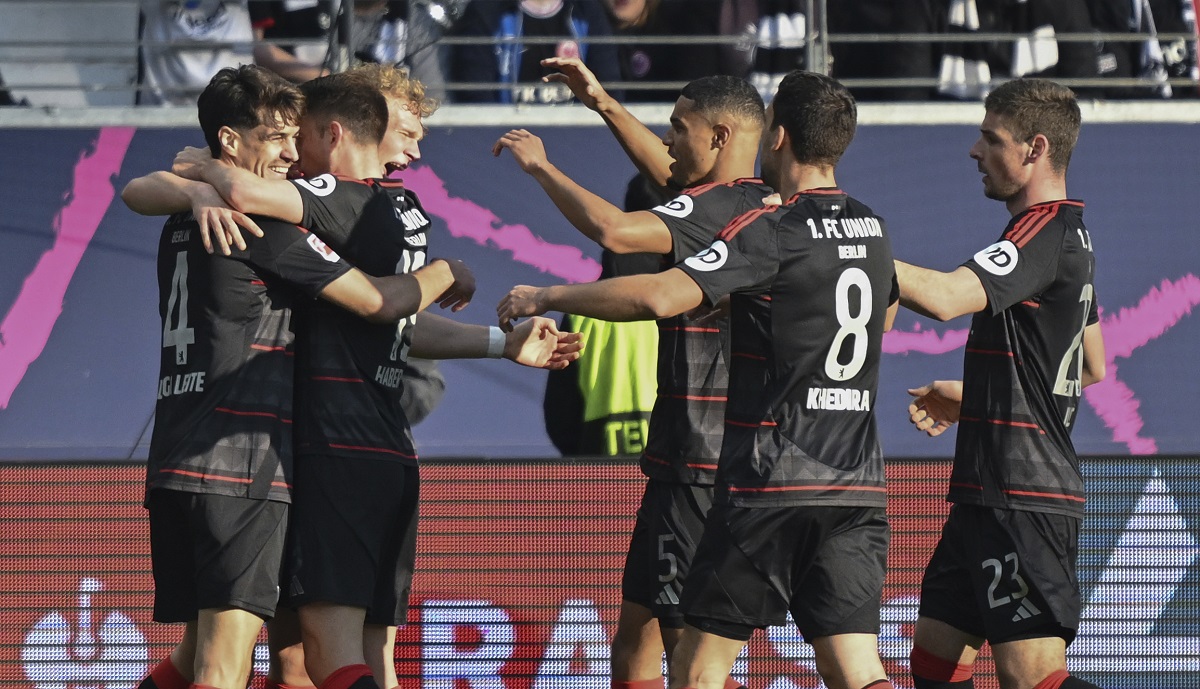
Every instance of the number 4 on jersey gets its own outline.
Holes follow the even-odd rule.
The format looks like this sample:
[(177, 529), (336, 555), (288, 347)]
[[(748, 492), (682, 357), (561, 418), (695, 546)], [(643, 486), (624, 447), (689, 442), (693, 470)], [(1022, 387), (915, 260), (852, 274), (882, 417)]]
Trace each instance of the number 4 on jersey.
[[(163, 321), (163, 329), (162, 344), (163, 348), (175, 346), (175, 363), (180, 366), (187, 363), (188, 346), (195, 343), (194, 329), (188, 326), (188, 265), (186, 252), (178, 252), (177, 259), (167, 306)], [(171, 328), (172, 316), (178, 307), (178, 316), (175, 322), (175, 328)]]

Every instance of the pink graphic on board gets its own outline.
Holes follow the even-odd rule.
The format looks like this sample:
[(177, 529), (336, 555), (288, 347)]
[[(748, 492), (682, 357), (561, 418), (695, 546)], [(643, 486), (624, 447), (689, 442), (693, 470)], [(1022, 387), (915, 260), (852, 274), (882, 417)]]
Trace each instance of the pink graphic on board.
[[(1105, 341), (1106, 375), (1104, 380), (1085, 389), (1084, 398), (1112, 433), (1113, 441), (1126, 445), (1131, 455), (1156, 454), (1157, 445), (1154, 439), (1140, 436), (1144, 423), (1139, 411), (1140, 403), (1135, 394), (1118, 376), (1117, 358), (1128, 358), (1139, 348), (1165, 333), (1200, 304), (1200, 277), (1189, 274), (1176, 281), (1165, 280), (1141, 299), (1136, 306), (1122, 309), (1114, 316), (1101, 315), (1101, 325)], [(892, 330), (884, 337), (883, 352), (893, 354), (943, 354), (964, 346), (968, 329), (944, 331), (922, 330), (918, 322), (911, 331)]]
[(407, 170), (401, 177), (407, 187), (418, 194), (426, 211), (445, 220), (451, 236), (469, 238), (483, 246), (489, 246), (512, 253), (513, 259), (571, 283), (594, 281), (600, 276), (601, 265), (576, 246), (554, 244), (543, 240), (526, 226), (503, 224), (492, 211), (467, 199), (450, 196), (443, 182), (428, 165)]
[(25, 280), (19, 293), (0, 325), (0, 409), (7, 408), (13, 393), (29, 367), (41, 354), (62, 311), (64, 297), (81, 259), (115, 195), (111, 177), (118, 173), (135, 130), (124, 126), (101, 129), (90, 150), (82, 152), (74, 171), (73, 186), (64, 206), (54, 220), (55, 242), (43, 255)]

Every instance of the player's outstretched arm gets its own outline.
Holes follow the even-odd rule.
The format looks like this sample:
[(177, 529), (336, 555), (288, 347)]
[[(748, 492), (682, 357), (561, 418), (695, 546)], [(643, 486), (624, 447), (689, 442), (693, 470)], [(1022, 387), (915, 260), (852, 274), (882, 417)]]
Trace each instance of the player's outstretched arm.
[(282, 179), (265, 179), (251, 172), (213, 158), (207, 148), (186, 147), (176, 155), (172, 168), (174, 173), (187, 179), (206, 182), (211, 185), (230, 206), (241, 212), (270, 216), (295, 224), (303, 220), (303, 202), (299, 192), (292, 183)]
[(130, 181), (122, 191), (122, 199), (131, 210), (140, 214), (155, 216), (186, 212), (191, 210), (200, 227), (201, 237), (204, 248), (211, 254), (214, 250), (214, 242), (224, 255), (231, 255), (231, 245), (245, 251), (246, 245), (241, 232), (242, 227), (256, 236), (262, 237), (262, 231), (255, 223), (243, 214), (230, 208), (215, 190), (207, 183), (184, 179), (172, 173), (159, 171)]
[[(452, 263), (443, 259), (437, 259), (420, 269), (410, 273), (379, 278), (371, 276), (354, 269), (335, 279), (321, 291), (319, 296), (369, 321), (379, 323), (393, 323), (423, 310), (437, 300), (451, 300), (457, 304), (464, 296), (456, 296), (453, 289), (460, 279)], [(474, 291), (474, 282), (471, 278), (470, 291)]]
[(908, 407), (911, 421), (917, 430), (925, 432), (931, 437), (935, 437), (943, 433), (959, 420), (962, 400), (962, 381), (935, 381), (930, 384), (919, 388), (909, 389), (908, 393), (915, 398)]
[(498, 156), (507, 149), (521, 168), (538, 182), (566, 219), (584, 235), (601, 246), (615, 253), (669, 253), (672, 248), (672, 239), (668, 228), (659, 217), (647, 211), (625, 212), (604, 199), (582, 187), (549, 161), (542, 140), (525, 129), (510, 130), (493, 145), (493, 156)]
[(1085, 327), (1083, 334), (1083, 370), (1082, 385), (1086, 387), (1103, 380), (1106, 375), (1106, 353), (1100, 323), (1096, 322)]
[(977, 275), (964, 266), (947, 273), (916, 266), (897, 260), (895, 264), (900, 288), (900, 304), (922, 315), (941, 321), (946, 321), (959, 316), (984, 310), (988, 304), (987, 295)]
[[(565, 367), (578, 358), (584, 346), (580, 334), (560, 332), (552, 320), (545, 318), (531, 318), (510, 332), (503, 334), (502, 349), (498, 350), (502, 357), (526, 366), (558, 370)], [(492, 342), (494, 328), (460, 323), (434, 314), (422, 314), (416, 321), (410, 353), (414, 356), (431, 359), (476, 358), (488, 357), (494, 346)]]
[(607, 93), (591, 71), (577, 58), (550, 58), (541, 61), (542, 66), (557, 69), (556, 73), (544, 77), (543, 81), (565, 83), (581, 103), (601, 116), (631, 160), (643, 175), (660, 187), (666, 187), (670, 174), (671, 157), (661, 139), (629, 112), (626, 108)]
[(629, 276), (582, 284), (545, 287), (516, 286), (498, 303), (497, 314), (501, 327), (507, 330), (513, 327), (512, 322), (517, 318), (540, 315), (552, 310), (615, 322), (659, 319), (683, 313), (700, 305), (705, 299), (704, 294), (696, 282), (680, 269), (672, 269), (658, 274)]

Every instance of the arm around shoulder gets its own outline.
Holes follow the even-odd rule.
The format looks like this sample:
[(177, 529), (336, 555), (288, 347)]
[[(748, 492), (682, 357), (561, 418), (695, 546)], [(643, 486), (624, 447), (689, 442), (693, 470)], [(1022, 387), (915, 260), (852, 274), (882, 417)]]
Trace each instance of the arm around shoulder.
[(947, 321), (959, 316), (978, 312), (988, 308), (987, 294), (978, 276), (964, 265), (951, 272), (942, 272), (916, 266), (897, 260), (895, 264), (900, 288), (900, 304), (922, 315), (941, 321)]

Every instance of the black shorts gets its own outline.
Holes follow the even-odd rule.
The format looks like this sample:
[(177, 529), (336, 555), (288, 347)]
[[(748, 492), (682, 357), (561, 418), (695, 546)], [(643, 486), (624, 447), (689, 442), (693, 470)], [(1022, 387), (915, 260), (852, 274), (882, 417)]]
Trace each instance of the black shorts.
[(955, 504), (951, 509), (940, 540), (925, 571), (922, 582), (919, 615), (944, 622), (994, 644), (1028, 638), (1054, 636), (1072, 642), (1080, 622), (1081, 600), (1076, 568), (1081, 519), (1069, 516)]
[(419, 471), (416, 466), (387, 460), (308, 456), (295, 458), (292, 527), (289, 537), (286, 568), (287, 604), (295, 608), (316, 601), (367, 609), (367, 624), (405, 625), (416, 551), (419, 483)]
[(784, 624), (789, 610), (805, 640), (846, 633), (879, 634), (880, 609), (890, 531), (884, 508), (821, 506), (745, 508), (720, 505), (711, 510), (682, 603), (688, 625), (729, 639), (748, 640), (754, 629)]
[(647, 482), (631, 538), (622, 580), (622, 599), (649, 608), (662, 627), (683, 628), (684, 620), (679, 605), (683, 584), (689, 572), (694, 554), (703, 533), (705, 518), (712, 505), (714, 487), (670, 483), (651, 479)]
[(155, 588), (153, 619), (158, 622), (189, 622), (197, 619), (199, 610), (237, 607), (265, 618), (273, 617), (279, 598), (279, 578), (288, 520), (288, 504), (280, 502), (216, 495), (190, 493), (166, 489), (153, 489), (147, 498), (150, 526), (152, 566)]

